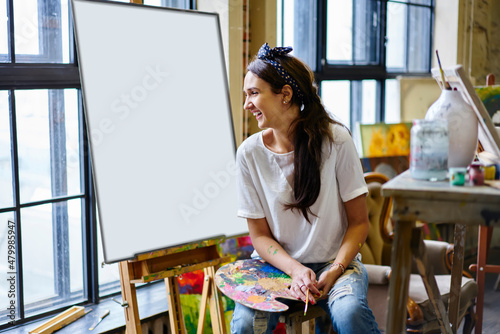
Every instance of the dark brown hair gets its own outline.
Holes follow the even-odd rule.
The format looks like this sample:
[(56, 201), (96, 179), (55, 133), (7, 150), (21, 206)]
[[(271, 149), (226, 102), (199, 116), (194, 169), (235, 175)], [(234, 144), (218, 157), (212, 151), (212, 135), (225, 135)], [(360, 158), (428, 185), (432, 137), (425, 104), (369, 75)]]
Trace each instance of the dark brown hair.
[[(287, 54), (285, 55), (275, 56), (274, 60), (280, 63), (285, 70), (296, 82), (302, 94), (302, 99), (298, 97), (298, 92), (294, 90), (291, 102), (299, 106), (300, 110), (298, 118), (292, 122), (289, 132), (293, 140), (294, 150), (294, 177), (293, 186), (295, 202), (291, 203), (285, 203), (285, 209), (299, 210), (310, 223), (309, 214), (315, 215), (310, 208), (318, 198), (321, 187), (322, 146), (325, 140), (333, 144), (333, 135), (331, 131), (330, 124), (339, 122), (332, 119), (325, 109), (318, 94), (312, 70), (303, 62), (297, 58)], [(286, 83), (276, 69), (266, 61), (256, 58), (248, 65), (247, 70), (251, 72), (270, 84), (274, 93), (279, 94)]]

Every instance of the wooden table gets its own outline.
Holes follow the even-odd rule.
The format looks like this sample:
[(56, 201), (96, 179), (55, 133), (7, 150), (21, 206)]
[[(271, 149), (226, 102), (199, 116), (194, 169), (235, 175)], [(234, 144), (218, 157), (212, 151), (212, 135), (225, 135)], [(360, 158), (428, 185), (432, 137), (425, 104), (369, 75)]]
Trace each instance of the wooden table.
[[(387, 334), (405, 333), (406, 306), (412, 255), (415, 255), (415, 245), (412, 252), (411, 242), (416, 220), (440, 223), (455, 224), (455, 248), (452, 272), (449, 307), (447, 313), (440, 298), (435, 298), (439, 293), (433, 276), (429, 277), (430, 287), (430, 298), (435, 300), (436, 304), (437, 315), (443, 319), (443, 332), (448, 333), (456, 332), (458, 323), (458, 309), (460, 294), (460, 284), (462, 274), (466, 225), (500, 226), (500, 190), (486, 186), (450, 186), (448, 181), (428, 181), (412, 179), (408, 170), (383, 185), (382, 194), (387, 197), (392, 196), (394, 200), (394, 206), (393, 217), (395, 221), (394, 239), (391, 260), (392, 273), (389, 289), (389, 300), (387, 326)], [(475, 329), (481, 328), (483, 319), (479, 319)], [(482, 302), (482, 296), (478, 296), (478, 302)]]

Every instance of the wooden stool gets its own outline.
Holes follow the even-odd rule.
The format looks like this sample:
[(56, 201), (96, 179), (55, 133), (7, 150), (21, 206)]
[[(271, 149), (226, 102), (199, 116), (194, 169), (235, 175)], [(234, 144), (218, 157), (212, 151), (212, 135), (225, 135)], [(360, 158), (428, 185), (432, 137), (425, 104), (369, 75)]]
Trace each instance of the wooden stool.
[(314, 334), (315, 330), (315, 323), (314, 319), (320, 316), (326, 315), (325, 311), (319, 306), (314, 306), (310, 305), (308, 309), (307, 313), (304, 317), (304, 303), (298, 303), (296, 307), (292, 307), (287, 311), (282, 314), (279, 319), (280, 322), (285, 323), (286, 329), (286, 334)]

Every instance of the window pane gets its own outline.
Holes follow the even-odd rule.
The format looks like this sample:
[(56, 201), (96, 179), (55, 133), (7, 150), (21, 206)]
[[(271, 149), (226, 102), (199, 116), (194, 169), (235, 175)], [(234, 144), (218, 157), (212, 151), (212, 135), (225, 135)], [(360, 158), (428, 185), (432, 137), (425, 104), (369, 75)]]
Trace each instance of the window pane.
[(342, 63), (357, 64), (361, 65), (366, 64), (374, 64), (378, 63), (379, 38), (380, 22), (379, 24), (380, 12), (379, 1), (365, 0), (348, 1), (342, 0), (328, 1), (327, 18), (327, 59), (329, 63)]
[(22, 222), (23, 257), (24, 295), (25, 303), (28, 304), (50, 298), (55, 297), (54, 284), (54, 252), (57, 248), (54, 247), (54, 243), (52, 229), (52, 224), (51, 205), (44, 205), (25, 209), (21, 212)]
[(74, 89), (64, 89), (64, 107), (65, 129), (67, 176), (68, 194), (77, 194), (81, 193), (81, 180), (80, 173), (81, 175), (80, 156), (80, 141), (78, 101), (78, 90)]
[(377, 101), (376, 97), (377, 89), (377, 82), (374, 80), (362, 80), (362, 94), (361, 117), (360, 122), (364, 124), (371, 124), (376, 122), (376, 111)]
[[(17, 321), (19, 314), (17, 308), (20, 305), (17, 299), (18, 295), (18, 291), (17, 281), (11, 281), (15, 284), (11, 290), (11, 283), (7, 279), (10, 277), (9, 272), (16, 272), (16, 266), (13, 271), (8, 261), (12, 261), (9, 257), (9, 245), (12, 245), (13, 240), (11, 236), (15, 236), (15, 231), (8, 227), (13, 225), (8, 221), (14, 222), (14, 212), (8, 212), (6, 213), (0, 213), (0, 273), (1, 277), (5, 279), (0, 279), (0, 325), (10, 322), (12, 320), (10, 317), (11, 313), (9, 309), (12, 300), (16, 308), (12, 314)], [(16, 254), (10, 254), (17, 259)], [(12, 291), (16, 295), (12, 296)]]
[(387, 5), (388, 20), (387, 25), (387, 53), (386, 64), (389, 71), (410, 72), (428, 72), (430, 68), (430, 46), (431, 24), (431, 7), (416, 6), (389, 2)]
[(381, 26), (379, 21), (380, 17), (380, 10), (379, 1), (367, 0), (355, 1), (354, 13), (353, 36), (353, 42), (354, 60), (355, 64), (378, 64), (379, 60), (379, 44), (380, 36), (379, 31)]
[(9, 114), (10, 109), (9, 104), (8, 91), (0, 91), (0, 190), (0, 208), (5, 207), (9, 207), (13, 205), (12, 169), (11, 162), (11, 144), (10, 138), (11, 136)]
[(70, 54), (69, 39), (72, 35), (69, 23), (69, 13), (68, 0), (48, 0), (44, 1), (30, 0), (16, 0), (14, 3), (14, 19), (16, 62), (53, 63), (70, 63)]
[[(418, 4), (430, 6), (432, 0), (398, 0), (396, 1), (407, 3), (414, 4)], [(388, 0), (390, 1), (392, 0)]]
[[(83, 261), (82, 228), (82, 207), (85, 201), (76, 199), (67, 202), (68, 224), (69, 241), (68, 244), (69, 249), (70, 279), (70, 289), (72, 298), (79, 297), (83, 297)], [(64, 208), (66, 202), (62, 202), (59, 204), (53, 204)]]
[(7, 4), (6, 0), (0, 0), (0, 62), (9, 62), (10, 60), (8, 47), (8, 25), (7, 8)]
[(100, 227), (99, 222), (97, 231), (98, 237), (98, 259), (99, 267), (98, 271), (99, 283), (99, 295), (102, 297), (109, 294), (116, 292), (120, 290), (120, 278), (119, 274), (118, 263), (100, 265), (104, 263), (104, 256), (103, 252), (101, 232)]
[(283, 16), (279, 17), (280, 24), (278, 30), (278, 44), (282, 46), (293, 46), (293, 55), (301, 59), (314, 71), (316, 67), (316, 50), (317, 46), (316, 39), (316, 27), (311, 22), (317, 22), (317, 1), (313, 0), (289, 1), (278, 0), (279, 7), (283, 12)]
[(401, 119), (400, 110), (400, 95), (398, 83), (397, 79), (389, 79), (385, 81), (385, 123), (399, 123)]
[(402, 4), (389, 2), (387, 5), (387, 32), (386, 55), (386, 65), (388, 69), (396, 71), (404, 71), (406, 60), (406, 33), (407, 29), (406, 20), (406, 14), (407, 6)]
[(150, 5), (159, 6), (176, 8), (185, 9), (189, 9), (189, 0), (144, 0), (143, 4)]
[(48, 199), (53, 197), (80, 194), (79, 144), (77, 102), (76, 90), (70, 89), (68, 90), (19, 90), (15, 92), (17, 122), (19, 161), (20, 195), (22, 203)]
[(47, 111), (48, 99), (46, 90), (31, 90), (27, 91), (15, 91), (17, 122), (19, 165), (20, 191), (20, 197), (22, 203), (51, 198), (50, 188), (50, 140)]
[(321, 97), (326, 109), (344, 124), (349, 128), (351, 128), (350, 119), (350, 82), (343, 80), (341, 81), (321, 81)]
[(294, 7), (292, 1), (288, 1), (278, 0), (278, 8), (281, 8), (282, 14), (278, 14), (279, 29), (278, 30), (278, 43), (282, 46), (293, 46), (294, 42), (293, 38), (294, 36)]
[(44, 307), (54, 307), (72, 303), (83, 298), (83, 278), (82, 269), (83, 261), (82, 256), (81, 219), (80, 199), (70, 201), (49, 204), (21, 209), (21, 215), (23, 258), (24, 298), (27, 315), (35, 314)]
[(408, 70), (411, 72), (428, 72), (430, 69), (430, 45), (429, 40), (431, 32), (431, 10), (426, 7), (409, 6), (409, 21), (408, 60)]
[(332, 0), (328, 2), (327, 13), (327, 58), (328, 62), (352, 62), (353, 26), (353, 10), (352, 1), (340, 0)]
[(418, 4), (430, 6), (432, 1), (433, 0), (410, 0), (407, 2), (414, 4)]

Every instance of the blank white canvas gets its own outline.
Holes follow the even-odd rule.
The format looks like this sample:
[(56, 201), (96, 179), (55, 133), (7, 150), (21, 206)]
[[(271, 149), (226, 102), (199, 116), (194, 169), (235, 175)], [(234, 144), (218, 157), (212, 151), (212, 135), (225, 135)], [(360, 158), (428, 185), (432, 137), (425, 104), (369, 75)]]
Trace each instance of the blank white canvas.
[(72, 3), (86, 118), (91, 145), (91, 153), (104, 251), (105, 262), (109, 263), (131, 258), (139, 254), (225, 235), (229, 236), (247, 233), (246, 223), (236, 215), (235, 146), (226, 74), (217, 14), (188, 11), (121, 3), (73, 0)]

